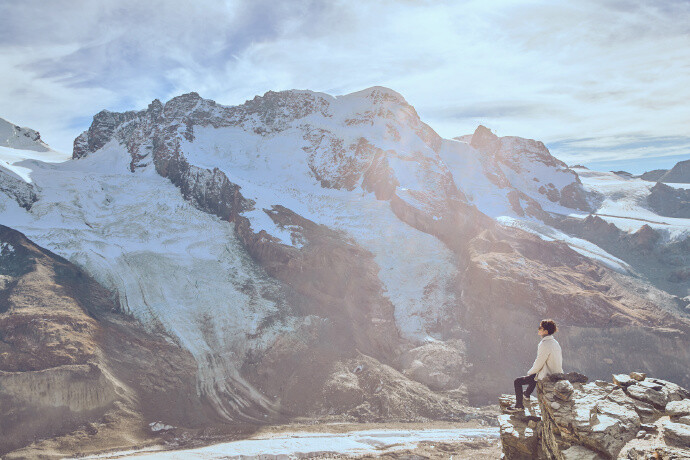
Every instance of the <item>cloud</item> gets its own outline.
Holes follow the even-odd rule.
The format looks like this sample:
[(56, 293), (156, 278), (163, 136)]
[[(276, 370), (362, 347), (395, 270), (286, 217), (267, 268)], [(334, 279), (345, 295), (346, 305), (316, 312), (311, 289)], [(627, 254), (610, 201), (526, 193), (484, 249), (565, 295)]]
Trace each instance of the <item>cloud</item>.
[[(103, 108), (121, 110), (142, 108), (155, 97), (164, 100), (189, 90), (226, 104), (237, 104), (265, 91), (298, 88), (341, 94), (376, 85), (389, 86), (404, 95), (424, 120), (446, 138), (469, 133), (481, 122), (501, 134), (543, 139), (556, 155), (607, 158), (639, 157), (641, 151), (624, 140), (630, 137), (644, 142), (685, 136), (690, 119), (685, 103), (690, 96), (690, 4), (683, 1), (657, 3), (606, 1), (559, 2), (547, 1), (374, 1), (363, 4), (341, 1), (296, 0), (288, 2), (248, 1), (130, 1), (104, 2), (5, 2), (0, 9), (0, 63), (5, 84), (0, 90), (4, 118), (40, 129), (47, 141), (64, 150), (86, 125), (79, 123)], [(686, 144), (682, 141), (647, 151), (651, 154), (679, 154)], [(590, 137), (593, 150), (577, 142)], [(612, 141), (619, 149), (605, 150)]]

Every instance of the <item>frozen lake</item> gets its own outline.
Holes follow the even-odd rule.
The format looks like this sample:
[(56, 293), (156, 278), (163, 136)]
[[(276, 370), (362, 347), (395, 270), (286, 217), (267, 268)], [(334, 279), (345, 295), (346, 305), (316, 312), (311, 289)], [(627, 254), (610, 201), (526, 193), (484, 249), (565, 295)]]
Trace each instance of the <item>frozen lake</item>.
[(194, 449), (170, 451), (129, 451), (97, 456), (85, 457), (102, 459), (113, 458), (162, 459), (251, 459), (255, 458), (264, 460), (309, 458), (329, 454), (349, 455), (380, 454), (396, 450), (415, 448), (419, 442), (459, 442), (482, 438), (499, 438), (499, 431), (497, 427), (481, 428), (438, 429), (418, 430), (369, 430), (338, 433), (295, 432), (263, 435), (244, 440), (217, 444)]

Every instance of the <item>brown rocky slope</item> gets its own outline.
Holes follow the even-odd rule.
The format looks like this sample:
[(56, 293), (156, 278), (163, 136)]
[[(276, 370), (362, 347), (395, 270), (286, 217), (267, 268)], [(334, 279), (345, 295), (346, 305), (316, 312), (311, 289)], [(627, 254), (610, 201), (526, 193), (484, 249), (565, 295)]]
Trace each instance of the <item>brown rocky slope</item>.
[[(71, 452), (127, 447), (147, 439), (151, 435), (147, 423), (161, 419), (184, 426), (194, 427), (212, 420), (195, 391), (196, 366), (190, 355), (163, 335), (148, 333), (132, 319), (118, 313), (112, 295), (81, 270), (62, 258), (35, 245), (20, 233), (0, 224), (0, 433), (0, 454), (25, 446), (36, 440), (71, 434), (61, 441), (52, 441), (51, 448)], [(39, 442), (36, 448), (16, 455), (37, 456), (43, 449)]]

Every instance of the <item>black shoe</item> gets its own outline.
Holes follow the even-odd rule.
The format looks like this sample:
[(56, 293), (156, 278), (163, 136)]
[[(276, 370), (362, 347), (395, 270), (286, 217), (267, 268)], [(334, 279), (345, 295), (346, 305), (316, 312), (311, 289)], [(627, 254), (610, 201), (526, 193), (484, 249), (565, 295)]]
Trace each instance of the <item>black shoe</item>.
[(518, 406), (508, 406), (505, 410), (506, 412), (511, 413), (523, 413), (524, 411), (524, 407)]
[(524, 392), (523, 394), (526, 399), (530, 399), (531, 397), (530, 393)]

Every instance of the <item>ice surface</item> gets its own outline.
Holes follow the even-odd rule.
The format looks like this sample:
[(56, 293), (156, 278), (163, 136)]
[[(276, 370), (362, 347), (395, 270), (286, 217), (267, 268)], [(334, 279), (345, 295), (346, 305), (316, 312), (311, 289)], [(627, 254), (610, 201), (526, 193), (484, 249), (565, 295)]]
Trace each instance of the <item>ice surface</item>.
[[(118, 293), (121, 306), (151, 328), (162, 326), (193, 354), (199, 365), (199, 390), (212, 397), (227, 385), (244, 386), (248, 394), (253, 392), (240, 378), (237, 368), (244, 360), (244, 354), (253, 349), (262, 349), (271, 344), (277, 334), (292, 328), (292, 319), (283, 315), (280, 303), (266, 298), (279, 299), (282, 287), (253, 262), (235, 236), (231, 224), (199, 210), (183, 199), (178, 189), (152, 170), (128, 171), (129, 157), (121, 146), (112, 143), (86, 158), (59, 164), (33, 163), (32, 178), (41, 189), (41, 198), (28, 213), (2, 194), (0, 222), (21, 231), (37, 243), (83, 267), (102, 284)], [(263, 401), (259, 393), (253, 393), (257, 401)]]
[(434, 442), (457, 442), (468, 441), (474, 438), (499, 438), (498, 428), (483, 428), (479, 429), (439, 429), (417, 430), (370, 430), (341, 433), (318, 433), (298, 432), (273, 435), (259, 436), (245, 440), (218, 444), (200, 448), (172, 451), (150, 452), (142, 451), (137, 453), (130, 451), (105, 455), (85, 457), (90, 459), (101, 458), (125, 458), (134, 457), (142, 459), (222, 459), (259, 458), (263, 455), (280, 455), (286, 458), (320, 458), (325, 455), (346, 455), (350, 456), (372, 454), (378, 455), (383, 453), (415, 448), (421, 441)]
[(0, 146), (0, 166), (10, 171), (26, 182), (31, 182), (30, 172), (32, 171), (30, 160), (39, 160), (45, 162), (62, 162), (68, 160), (71, 156), (52, 150), (48, 150), (44, 152), (39, 152), (12, 148), (4, 146)]

